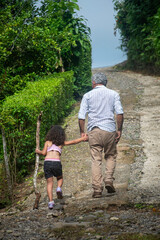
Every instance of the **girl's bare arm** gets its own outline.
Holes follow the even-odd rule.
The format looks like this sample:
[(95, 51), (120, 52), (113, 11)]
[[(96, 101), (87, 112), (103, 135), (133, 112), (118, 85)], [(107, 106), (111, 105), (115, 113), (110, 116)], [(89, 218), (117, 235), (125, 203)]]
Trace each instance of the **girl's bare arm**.
[(40, 154), (45, 156), (47, 154), (47, 150), (48, 144), (49, 143), (45, 142), (43, 150), (37, 149), (34, 151), (38, 154)]
[(68, 141), (66, 141), (64, 142), (64, 146), (71, 145), (79, 143), (83, 141), (88, 141), (88, 135), (84, 135), (86, 136), (80, 138)]

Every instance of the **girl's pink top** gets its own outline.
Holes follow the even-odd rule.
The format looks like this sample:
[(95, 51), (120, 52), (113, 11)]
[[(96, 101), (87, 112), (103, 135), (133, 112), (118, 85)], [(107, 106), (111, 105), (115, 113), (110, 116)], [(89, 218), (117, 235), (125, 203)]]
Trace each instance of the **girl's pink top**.
[(47, 152), (52, 151), (56, 151), (60, 153), (61, 154), (62, 153), (62, 149), (57, 146), (54, 144), (51, 145), (51, 146), (47, 148)]

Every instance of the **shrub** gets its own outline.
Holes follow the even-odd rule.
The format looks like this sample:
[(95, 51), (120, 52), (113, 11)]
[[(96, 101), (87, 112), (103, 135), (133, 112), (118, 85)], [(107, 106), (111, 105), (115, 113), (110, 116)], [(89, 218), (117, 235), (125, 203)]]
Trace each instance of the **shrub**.
[(44, 137), (51, 126), (52, 125), (57, 124), (61, 122), (73, 103), (73, 89), (74, 81), (73, 72), (66, 72), (48, 76), (39, 81), (33, 82), (29, 82), (26, 88), (12, 96), (7, 97), (5, 101), (2, 106), (1, 119), (1, 124), (5, 130), (6, 137), (7, 141), (8, 151), (10, 158), (11, 171), (16, 171), (11, 174), (15, 177), (18, 174), (19, 179), (22, 176), (27, 174), (30, 169), (31, 171), (31, 165), (34, 161), (35, 157), (35, 137), (37, 118), (40, 112), (43, 111), (42, 121), (41, 128), (41, 141), (44, 141)]
[(1, 93), (0, 97), (0, 101), (4, 100), (5, 98), (6, 97), (14, 94), (14, 93), (19, 91), (26, 87), (27, 82), (33, 82), (38, 79), (38, 74), (37, 76), (34, 72), (32, 73), (27, 74), (23, 76), (18, 75), (14, 76), (14, 77), (10, 75), (9, 71), (5, 71), (5, 73), (1, 74), (0, 77), (0, 89)]

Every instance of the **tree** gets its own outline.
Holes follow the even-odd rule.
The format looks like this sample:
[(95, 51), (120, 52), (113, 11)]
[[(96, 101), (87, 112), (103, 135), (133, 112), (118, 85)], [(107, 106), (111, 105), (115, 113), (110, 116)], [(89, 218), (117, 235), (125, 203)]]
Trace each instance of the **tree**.
[(1, 9), (0, 28), (0, 79), (0, 87), (2, 94), (2, 100), (8, 95), (12, 95), (16, 91), (25, 87), (28, 80), (33, 81), (35, 80), (37, 75), (41, 76), (41, 75), (69, 70), (74, 66), (73, 57), (74, 56), (79, 60), (82, 51), (85, 49), (90, 52), (90, 47), (88, 43), (90, 40), (90, 33), (89, 29), (85, 24), (84, 19), (76, 17), (75, 10), (78, 10), (77, 0), (68, 1), (60, 0), (62, 1), (44, 0), (40, 9), (36, 9), (35, 4), (36, 1), (15, 1), (11, 4), (6, 6), (7, 0)]
[[(155, 53), (155, 49), (153, 44), (149, 40), (152, 33), (153, 22), (152, 20), (157, 13), (158, 8), (160, 8), (160, 4), (159, 0), (144, 0), (146, 1), (135, 0), (129, 1), (131, 0), (114, 0), (115, 8), (117, 12), (116, 19), (116, 29), (120, 29), (122, 40), (121, 46), (127, 53), (129, 65), (135, 68), (136, 66), (143, 67), (150, 65), (155, 65), (155, 58), (153, 57)], [(148, 57), (152, 54), (152, 58)], [(150, 51), (147, 51), (149, 47)], [(158, 34), (157, 39), (158, 41)], [(149, 46), (152, 45), (152, 47)]]
[(25, 79), (23, 84), (22, 76), (26, 73), (30, 73), (30, 71), (27, 71), (24, 73), (26, 66), (25, 60), (27, 55), (23, 54), (24, 49), (27, 50), (28, 45), (26, 36), (28, 27), (33, 23), (33, 20), (37, 13), (35, 6), (35, 2), (38, 0), (31, 0), (27, 1), (23, 0), (13, 0), (11, 1), (7, 0), (3, 0), (0, 4), (1, 8), (0, 9), (0, 79), (1, 101), (8, 95), (12, 95), (15, 91), (20, 89), (24, 87), (27, 80)]

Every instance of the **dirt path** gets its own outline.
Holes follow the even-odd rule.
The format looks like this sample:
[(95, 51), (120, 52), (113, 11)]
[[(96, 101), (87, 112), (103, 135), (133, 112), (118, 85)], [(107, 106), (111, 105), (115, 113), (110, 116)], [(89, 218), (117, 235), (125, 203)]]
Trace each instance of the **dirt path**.
[[(100, 71), (105, 72), (108, 78), (108, 87), (114, 89), (120, 93), (121, 98), (124, 109), (124, 115), (125, 119), (123, 133), (121, 140), (118, 145), (118, 151), (117, 164), (115, 174), (115, 180), (116, 194), (108, 196), (105, 190), (101, 199), (92, 199), (91, 174), (91, 158), (88, 143), (82, 143), (72, 146), (64, 147), (62, 155), (62, 160), (64, 175), (64, 183), (63, 187), (64, 199), (60, 201), (56, 201), (56, 209), (52, 212), (48, 212), (46, 207), (48, 201), (46, 193), (46, 184), (42, 173), (38, 180), (38, 187), (42, 195), (38, 211), (32, 210), (35, 196), (32, 192), (32, 179), (27, 179), (23, 188), (17, 189), (17, 197), (24, 193), (26, 198), (21, 199), (7, 212), (1, 212), (0, 229), (0, 239), (6, 240), (11, 239), (53, 239), (83, 240), (92, 239), (104, 239), (108, 240), (115, 239), (133, 239), (128, 236), (128, 232), (137, 239), (144, 239), (137, 237), (147, 234), (146, 240), (156, 240), (160, 239), (160, 211), (159, 207), (160, 203), (160, 166), (159, 157), (160, 151), (159, 147), (160, 131), (160, 78), (145, 76), (131, 72), (119, 72), (112, 68), (104, 68), (100, 69), (94, 69), (93, 72)], [(67, 139), (79, 138), (78, 118), (79, 102), (65, 122)], [(43, 158), (40, 165), (40, 172), (42, 172)], [(118, 238), (124, 234), (126, 234), (127, 238)], [(56, 197), (54, 190), (54, 199)]]
[(142, 142), (143, 155), (142, 158), (135, 162), (132, 167), (133, 167), (130, 180), (134, 181), (134, 186), (132, 183), (130, 187), (131, 195), (130, 197), (132, 201), (137, 202), (144, 202), (152, 204), (155, 203), (160, 203), (160, 191), (159, 193), (160, 185), (160, 157), (159, 159), (160, 151), (159, 145), (160, 141), (160, 78), (145, 76), (138, 74), (129, 73), (128, 76), (136, 78), (139, 82), (142, 90), (142, 94), (139, 98), (139, 106), (137, 110), (140, 117), (140, 138)]

